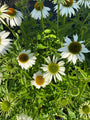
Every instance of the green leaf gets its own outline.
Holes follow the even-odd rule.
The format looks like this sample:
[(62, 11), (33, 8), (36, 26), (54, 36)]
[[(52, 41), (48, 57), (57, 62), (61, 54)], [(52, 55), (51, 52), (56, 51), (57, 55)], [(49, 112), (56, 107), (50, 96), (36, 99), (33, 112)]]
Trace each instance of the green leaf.
[(43, 49), (47, 48), (47, 47), (41, 44), (38, 44), (37, 47), (39, 49)]
[(68, 108), (67, 108), (69, 116), (71, 117), (69, 118), (76, 118), (75, 113), (73, 112)]
[(45, 31), (44, 29), (44, 33), (48, 34), (52, 32), (51, 31), (50, 29), (46, 29)]

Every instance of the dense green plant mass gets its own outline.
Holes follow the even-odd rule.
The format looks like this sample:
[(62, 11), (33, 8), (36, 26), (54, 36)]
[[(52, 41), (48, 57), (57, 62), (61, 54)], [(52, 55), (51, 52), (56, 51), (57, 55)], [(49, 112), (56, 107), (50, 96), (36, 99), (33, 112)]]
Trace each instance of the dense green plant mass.
[[(36, 19), (36, 16), (33, 17), (33, 12), (32, 15), (28, 7), (29, 1), (25, 0), (21, 0), (15, 3), (16, 7), (23, 13), (19, 13), (20, 17), (19, 22), (12, 16), (14, 11), (18, 15), (14, 8), (9, 9), (6, 13), (10, 15), (8, 19), (8, 15), (3, 21), (4, 16), (3, 18), (0, 14), (0, 76), (0, 120), (19, 120), (17, 116), (22, 114), (22, 113), (26, 115), (26, 117), (22, 115), (27, 120), (43, 120), (61, 120), (61, 118), (64, 120), (90, 120), (90, 57), (89, 59), (90, 53), (90, 22), (90, 15), (89, 8), (85, 8), (85, 6), (79, 6), (80, 8), (75, 14), (77, 15), (70, 17), (66, 15), (63, 16), (59, 9), (60, 5), (63, 1), (55, 0), (51, 1), (57, 4), (57, 12), (54, 11), (53, 13), (48, 9), (49, 15), (44, 16), (42, 4), (43, 0), (37, 0), (38, 3), (35, 5), (40, 5), (40, 11), (41, 18)], [(9, 45), (5, 46), (7, 42), (11, 44), (9, 49)], [(67, 4), (71, 1), (65, 0)], [(14, 22), (11, 22), (12, 17), (14, 20)], [(2, 42), (3, 39), (8, 41)], [(2, 50), (2, 44), (3, 43), (4, 47)], [(48, 3), (52, 5), (51, 2)], [(42, 17), (47, 17), (45, 19)], [(9, 19), (9, 24), (7, 21)], [(32, 118), (27, 118), (30, 116)]]

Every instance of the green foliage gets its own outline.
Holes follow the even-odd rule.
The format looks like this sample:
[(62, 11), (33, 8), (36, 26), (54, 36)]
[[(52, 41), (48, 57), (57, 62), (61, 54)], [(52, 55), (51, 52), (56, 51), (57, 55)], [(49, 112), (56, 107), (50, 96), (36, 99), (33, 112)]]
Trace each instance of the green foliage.
[[(89, 54), (85, 54), (85, 60), (83, 63), (78, 60), (75, 66), (72, 62), (67, 62), (67, 59), (62, 59), (61, 57), (61, 53), (57, 51), (59, 48), (63, 47), (64, 39), (67, 36), (71, 38), (72, 41), (72, 35), (78, 34), (79, 38), (79, 41), (84, 41), (85, 46), (89, 49), (90, 49), (90, 25), (89, 23), (90, 19), (90, 15), (89, 10), (84, 8), (84, 5), (81, 9), (81, 11), (77, 12), (75, 17), (71, 18), (68, 18), (60, 16), (59, 19), (60, 25), (58, 25), (58, 31), (57, 28), (57, 23), (56, 19), (50, 20), (51, 16), (52, 18), (53, 13), (50, 13), (50, 15), (47, 19), (43, 19), (43, 23), (42, 25), (42, 21), (35, 21), (31, 16), (31, 14), (28, 7), (28, 1), (26, 0), (19, 0), (19, 1), (15, 3), (16, 7), (22, 11), (24, 17), (21, 26), (17, 28), (13, 28), (9, 29), (9, 25), (7, 29), (13, 34), (10, 36), (13, 40), (12, 48), (8, 52), (8, 54), (2, 55), (0, 57), (0, 73), (2, 73), (2, 76), (0, 76), (1, 83), (0, 86), (0, 96), (1, 100), (4, 98), (8, 97), (12, 102), (13, 103), (14, 102), (13, 108), (10, 112), (8, 116), (6, 117), (7, 113), (2, 111), (0, 111), (1, 113), (0, 120), (16, 120), (16, 118), (17, 114), (24, 113), (29, 116), (30, 116), (35, 120), (53, 120), (63, 118), (63, 120), (84, 120), (84, 118), (80, 118), (79, 108), (81, 104), (85, 102), (85, 101), (89, 101), (90, 103), (90, 61)], [(55, 84), (54, 79), (44, 88), (37, 89), (35, 86), (31, 85), (31, 80), (33, 80), (33, 74), (40, 70), (44, 73), (41, 69), (42, 64), (45, 64), (45, 58), (49, 56), (52, 58), (53, 54), (54, 55), (65, 62), (65, 76), (60, 76), (62, 77), (62, 81), (57, 80)], [(23, 49), (32, 51), (37, 59), (35, 65), (26, 70), (21, 68), (18, 63), (17, 58), (19, 54)], [(72, 96), (70, 92), (71, 88), (78, 88), (80, 93), (76, 96)], [(0, 31), (5, 30), (4, 26), (1, 22), (0, 25)], [(58, 3), (56, 2), (61, 2), (61, 0), (53, 0), (53, 2)], [(36, 1), (42, 2), (45, 0), (38, 0)], [(64, 99), (63, 103), (61, 100), (64, 98)], [(43, 24), (44, 26), (44, 31), (43, 28)]]

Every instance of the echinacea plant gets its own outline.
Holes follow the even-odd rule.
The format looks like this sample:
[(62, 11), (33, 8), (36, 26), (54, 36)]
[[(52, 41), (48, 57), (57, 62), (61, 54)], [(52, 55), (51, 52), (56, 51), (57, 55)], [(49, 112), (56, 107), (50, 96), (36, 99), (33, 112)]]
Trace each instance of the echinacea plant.
[[(90, 13), (89, 12), (90, 4), (90, 0), (27, 0), (16, 0), (14, 1), (10, 0), (6, 1), (4, 3), (3, 0), (0, 4), (0, 120), (60, 120), (90, 120), (90, 64), (89, 60), (90, 48), (90, 37), (89, 33), (90, 29), (89, 22)], [(12, 2), (16, 4), (12, 5)]]

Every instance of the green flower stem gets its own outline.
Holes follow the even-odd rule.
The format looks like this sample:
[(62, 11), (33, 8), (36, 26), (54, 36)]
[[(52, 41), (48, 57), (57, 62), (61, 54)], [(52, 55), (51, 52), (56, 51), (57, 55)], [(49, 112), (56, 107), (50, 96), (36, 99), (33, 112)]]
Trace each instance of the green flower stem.
[(84, 75), (82, 71), (79, 67), (75, 66), (75, 69), (79, 69), (78, 70), (81, 74), (85, 80), (85, 82), (82, 89), (81, 88), (81, 92), (78, 98), (78, 102), (79, 101), (81, 97), (84, 92), (87, 85), (87, 81), (88, 83), (87, 79), (88, 78)]
[(57, 17), (57, 36), (59, 36), (59, 14), (60, 2), (58, 2), (58, 6)]
[(84, 29), (83, 31), (82, 29), (81, 34), (81, 40), (83, 40)]
[(63, 25), (64, 23), (65, 25), (66, 19), (66, 15), (64, 15)]
[(82, 9), (82, 5), (80, 9), (77, 17), (79, 21), (79, 16), (80, 16)]
[(82, 22), (82, 26), (87, 20), (90, 15), (90, 14), (89, 12), (83, 23)]
[(3, 24), (12, 32), (13, 36), (17, 38), (17, 36), (15, 32), (5, 23), (2, 19), (0, 19)]
[(20, 28), (22, 31), (25, 38), (26, 40), (27, 38), (27, 36), (22, 26), (20, 26)]
[(42, 2), (40, 2), (40, 6), (41, 12), (41, 21), (42, 29), (44, 32), (44, 27), (43, 18), (42, 7)]
[(83, 84), (83, 89), (82, 89), (80, 94), (78, 100), (79, 101), (83, 93), (84, 92), (87, 85), (87, 81), (86, 80), (84, 86)]
[(79, 80), (79, 76), (78, 71), (75, 66), (75, 69), (77, 80)]

